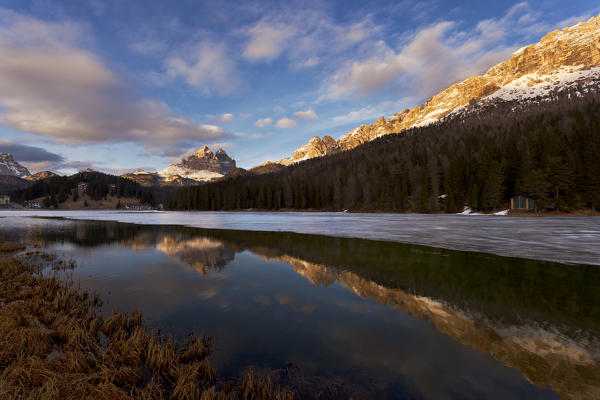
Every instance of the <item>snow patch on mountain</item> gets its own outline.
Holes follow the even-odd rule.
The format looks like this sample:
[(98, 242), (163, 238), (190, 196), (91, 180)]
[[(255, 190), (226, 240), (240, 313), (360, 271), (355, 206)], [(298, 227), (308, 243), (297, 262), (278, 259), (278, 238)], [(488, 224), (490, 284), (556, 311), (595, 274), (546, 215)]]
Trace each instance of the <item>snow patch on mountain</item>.
[(0, 175), (8, 175), (15, 176), (20, 178), (24, 178), (30, 175), (29, 170), (25, 167), (16, 162), (11, 154), (4, 153), (0, 155)]
[(192, 179), (198, 181), (209, 181), (215, 178), (223, 177), (223, 174), (206, 170), (195, 170), (183, 167), (179, 165), (174, 164), (169, 166), (158, 172), (158, 175), (164, 178), (167, 178), (174, 175), (178, 175), (185, 178)]
[(494, 93), (483, 99), (487, 101), (499, 99), (500, 100), (510, 101), (530, 99), (538, 97), (545, 97), (558, 90), (564, 90), (587, 81), (595, 81), (600, 80), (600, 67), (585, 69), (583, 65), (574, 67), (562, 67), (553, 73), (541, 75), (537, 73), (533, 73), (525, 75), (505, 85)]

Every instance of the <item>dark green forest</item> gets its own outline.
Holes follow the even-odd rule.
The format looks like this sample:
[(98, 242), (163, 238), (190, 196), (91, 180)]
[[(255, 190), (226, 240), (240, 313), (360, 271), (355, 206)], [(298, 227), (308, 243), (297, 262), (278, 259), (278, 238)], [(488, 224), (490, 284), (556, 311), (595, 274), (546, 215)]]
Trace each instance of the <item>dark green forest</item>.
[(169, 209), (208, 210), (264, 209), (269, 210), (298, 209), (411, 212), (459, 212), (466, 205), (475, 210), (489, 211), (508, 206), (511, 197), (520, 193), (535, 199), (539, 210), (571, 211), (585, 208), (600, 209), (600, 97), (595, 90), (582, 95), (574, 90), (543, 101), (494, 103), (484, 107), (471, 104), (465, 113), (446, 119), (441, 123), (384, 136), (349, 151), (305, 161), (276, 172), (261, 175), (248, 173), (204, 185), (179, 189), (164, 204)]
[(64, 202), (71, 196), (75, 201), (77, 196), (76, 189), (79, 183), (84, 182), (88, 184), (88, 195), (95, 200), (100, 200), (108, 195), (108, 185), (112, 184), (116, 185), (116, 195), (120, 197), (133, 198), (139, 199), (142, 203), (155, 204), (155, 197), (152, 191), (148, 188), (143, 187), (137, 183), (133, 181), (119, 177), (98, 172), (81, 172), (70, 176), (62, 176), (54, 177), (37, 181), (24, 188), (14, 191), (11, 195), (14, 201), (21, 202), (38, 198), (45, 197), (50, 204), (44, 206), (50, 206)]

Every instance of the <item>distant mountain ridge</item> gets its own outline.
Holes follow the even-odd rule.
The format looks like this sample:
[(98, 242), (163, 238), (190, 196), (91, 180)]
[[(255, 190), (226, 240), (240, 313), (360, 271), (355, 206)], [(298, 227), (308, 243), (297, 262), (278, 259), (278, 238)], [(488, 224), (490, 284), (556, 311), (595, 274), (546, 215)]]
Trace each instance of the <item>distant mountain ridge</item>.
[(351, 131), (337, 141), (330, 136), (314, 137), (305, 145), (298, 148), (291, 157), (276, 161), (283, 165), (290, 165), (305, 160), (355, 148), (361, 144), (387, 134), (398, 133), (414, 127), (425, 126), (439, 121), (451, 114), (459, 112), (466, 106), (474, 102), (483, 105), (499, 101), (521, 100), (543, 98), (572, 87), (585, 87), (586, 83), (592, 85), (600, 80), (600, 15), (574, 26), (549, 33), (537, 43), (525, 47), (515, 52), (508, 60), (493, 67), (483, 76), (474, 76), (454, 85), (434, 96), (424, 104), (397, 113), (387, 120), (383, 116), (371, 125), (363, 125)]
[(34, 181), (58, 177), (59, 175), (51, 171), (41, 171), (34, 174), (28, 175), (25, 179), (29, 181)]

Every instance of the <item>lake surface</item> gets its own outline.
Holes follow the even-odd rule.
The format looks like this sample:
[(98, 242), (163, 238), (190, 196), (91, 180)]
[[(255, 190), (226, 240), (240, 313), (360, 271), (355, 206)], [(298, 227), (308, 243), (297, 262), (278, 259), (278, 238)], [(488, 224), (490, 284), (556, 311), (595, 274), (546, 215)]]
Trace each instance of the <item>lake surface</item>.
[[(104, 300), (103, 312), (143, 310), (146, 324), (181, 337), (191, 332), (213, 336), (212, 360), (222, 376), (235, 376), (252, 364), (272, 370), (289, 369), (317, 392), (333, 381), (341, 398), (422, 399), (591, 399), (600, 397), (600, 268), (588, 265), (573, 265), (381, 241), (280, 232), (207, 229), (185, 226), (25, 217), (0, 217), (0, 238), (36, 245), (79, 263), (71, 278), (83, 288), (99, 292)], [(266, 231), (274, 221), (257, 213), (234, 213), (243, 217), (238, 224)], [(119, 218), (152, 220), (166, 216), (161, 214), (119, 214)], [(317, 221), (327, 217), (310, 214), (302, 229), (316, 229)], [(326, 231), (345, 224), (335, 215), (319, 229)], [(365, 224), (365, 236), (376, 234), (370, 213)], [(220, 218), (234, 219), (211, 212), (213, 224)], [(247, 222), (247, 214), (260, 215), (254, 223)], [(104, 219), (114, 219), (114, 213), (98, 213)], [(280, 231), (298, 227), (279, 225)], [(303, 221), (294, 214), (289, 221)], [(527, 225), (541, 220), (537, 219), (527, 219)], [(573, 225), (566, 229), (582, 232)]]
[(181, 225), (205, 228), (240, 230), (281, 231), (402, 242), (458, 250), (492, 253), (500, 255), (570, 263), (578, 263), (600, 265), (600, 217), (516, 217), (481, 215), (421, 214), (394, 214), (307, 212), (151, 212), (87, 211), (56, 211), (44, 210), (6, 211), (0, 210), (0, 216), (54, 216), (78, 219), (110, 220), (143, 224), (166, 225)]

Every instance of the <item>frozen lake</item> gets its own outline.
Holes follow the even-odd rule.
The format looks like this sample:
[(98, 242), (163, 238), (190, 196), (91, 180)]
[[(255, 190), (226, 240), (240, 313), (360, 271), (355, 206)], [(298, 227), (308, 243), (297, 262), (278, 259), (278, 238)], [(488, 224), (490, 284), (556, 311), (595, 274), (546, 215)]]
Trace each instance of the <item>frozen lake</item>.
[(306, 233), (410, 243), (457, 250), (483, 252), (507, 256), (571, 263), (600, 265), (600, 217), (535, 217), (531, 218), (496, 216), (409, 214), (381, 214), (301, 212), (129, 212), (107, 211), (0, 211), (0, 216), (51, 216), (85, 220), (108, 220), (141, 224), (164, 225), (180, 225), (211, 229), (220, 229)]

